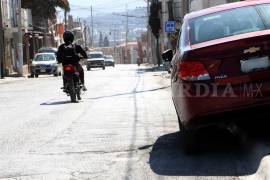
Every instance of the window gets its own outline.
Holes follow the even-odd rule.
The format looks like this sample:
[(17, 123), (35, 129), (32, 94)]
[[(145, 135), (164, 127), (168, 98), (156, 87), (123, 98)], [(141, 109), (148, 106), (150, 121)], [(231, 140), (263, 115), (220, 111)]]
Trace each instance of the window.
[(101, 54), (89, 54), (88, 57), (90, 59), (99, 58), (103, 58), (103, 55)]
[(270, 26), (270, 4), (265, 4), (257, 6), (257, 8), (260, 14), (264, 21), (265, 25), (269, 30)]
[(113, 59), (113, 56), (112, 55), (108, 55), (104, 57), (107, 59)]
[[(270, 23), (269, 17), (270, 13), (270, 5), (259, 6), (255, 7), (248, 6), (250, 7), (239, 8), (212, 14), (196, 18), (190, 21), (190, 36), (191, 44), (195, 44), (212, 40), (241, 34), (246, 33), (264, 30), (269, 27)], [(268, 25), (264, 21), (268, 21)], [(264, 19), (261, 17), (264, 16)]]
[(34, 60), (35, 61), (55, 61), (56, 59), (54, 54), (39, 54), (41, 55), (37, 55)]

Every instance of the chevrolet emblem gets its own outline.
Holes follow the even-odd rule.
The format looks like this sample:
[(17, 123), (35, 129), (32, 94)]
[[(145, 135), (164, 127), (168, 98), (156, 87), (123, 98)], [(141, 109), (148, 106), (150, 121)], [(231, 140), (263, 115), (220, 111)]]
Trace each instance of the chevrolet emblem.
[(251, 53), (249, 54), (255, 53), (261, 50), (261, 48), (259, 47), (251, 47), (251, 48), (244, 50), (244, 54), (246, 54)]

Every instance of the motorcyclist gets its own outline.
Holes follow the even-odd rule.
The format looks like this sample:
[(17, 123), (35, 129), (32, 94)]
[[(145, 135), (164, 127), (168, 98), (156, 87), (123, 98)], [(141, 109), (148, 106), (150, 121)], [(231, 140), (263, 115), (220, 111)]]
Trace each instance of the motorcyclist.
[(73, 43), (74, 39), (74, 34), (70, 31), (65, 31), (63, 35), (64, 42), (63, 44), (59, 46), (57, 54), (57, 60), (60, 64), (61, 62), (63, 66), (71, 64), (72, 65), (80, 72), (80, 79), (83, 87), (82, 90), (87, 91), (87, 89), (85, 85), (84, 76), (84, 71), (82, 65), (79, 63), (80, 61), (79, 53), (83, 58), (87, 59), (87, 54), (83, 48), (79, 45)]

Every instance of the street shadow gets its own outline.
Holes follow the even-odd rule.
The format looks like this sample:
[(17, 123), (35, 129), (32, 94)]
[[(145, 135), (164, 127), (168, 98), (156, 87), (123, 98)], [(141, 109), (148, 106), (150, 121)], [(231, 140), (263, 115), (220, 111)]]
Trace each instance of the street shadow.
[(54, 106), (58, 105), (71, 104), (71, 103), (70, 99), (69, 101), (65, 101), (51, 102), (46, 102), (39, 105), (43, 106)]
[(227, 130), (223, 129), (213, 128), (206, 129), (200, 132), (199, 141), (198, 140), (199, 153), (191, 155), (186, 154), (181, 146), (184, 140), (182, 132), (177, 132), (159, 137), (157, 141), (156, 141), (150, 154), (150, 166), (153, 172), (159, 175), (174, 176), (245, 176), (255, 174), (259, 167), (262, 159), (266, 156), (270, 154), (270, 141), (269, 122), (266, 121), (270, 118), (269, 113), (255, 113), (252, 115), (248, 115), (242, 116), (242, 119), (238, 123), (247, 136), (246, 142), (241, 142)]
[[(105, 71), (107, 69), (103, 70), (102, 68), (91, 68), (91, 70), (87, 71), (89, 70), (85, 70), (83, 71), (90, 72), (101, 71)], [(106, 66), (106, 68), (107, 68), (107, 67)]]
[(139, 91), (135, 90), (131, 92), (124, 93), (120, 93), (112, 95), (104, 96), (89, 98), (87, 99), (94, 100), (102, 99), (106, 98), (110, 98), (122, 96), (131, 95), (143, 93), (152, 92), (166, 89), (170, 88), (170, 86), (166, 86), (164, 87), (156, 88), (147, 90)]
[[(136, 140), (137, 140), (137, 131), (138, 127), (137, 126), (139, 119), (139, 114), (138, 103), (139, 105), (138, 98), (138, 93), (136, 93), (140, 83), (141, 83), (141, 76), (138, 74), (137, 73), (138, 79), (137, 77), (137, 82), (135, 85), (133, 90), (131, 94), (133, 95), (133, 103), (134, 109), (133, 122), (129, 122), (132, 123), (131, 140), (130, 139), (129, 149), (134, 149)], [(134, 151), (129, 151), (129, 152), (127, 156), (128, 160), (125, 166), (125, 179), (130, 179), (131, 175), (132, 175), (132, 171), (134, 163), (132, 160), (132, 159), (134, 155)]]
[(30, 79), (42, 79), (55, 78), (53, 79), (57, 78), (61, 78), (63, 76), (46, 75), (39, 75), (39, 77), (38, 78), (34, 77), (33, 77), (30, 75), (28, 75), (27, 78)]

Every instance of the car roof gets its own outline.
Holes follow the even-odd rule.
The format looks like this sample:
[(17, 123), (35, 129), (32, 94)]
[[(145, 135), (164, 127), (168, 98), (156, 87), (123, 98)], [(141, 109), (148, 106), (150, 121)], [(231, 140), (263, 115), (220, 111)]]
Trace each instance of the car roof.
[(210, 14), (215, 13), (232, 9), (238, 8), (255, 5), (264, 4), (270, 3), (270, 0), (246, 0), (244, 1), (238, 2), (225, 4), (201, 10), (190, 13), (185, 16), (185, 20), (187, 20), (202, 16)]
[(55, 53), (50, 52), (46, 52), (44, 53), (38, 53), (35, 55), (48, 55), (46, 54), (54, 55), (55, 57)]
[(39, 51), (47, 51), (45, 50), (52, 51), (57, 51), (58, 49), (54, 47), (43, 47), (38, 50)]

